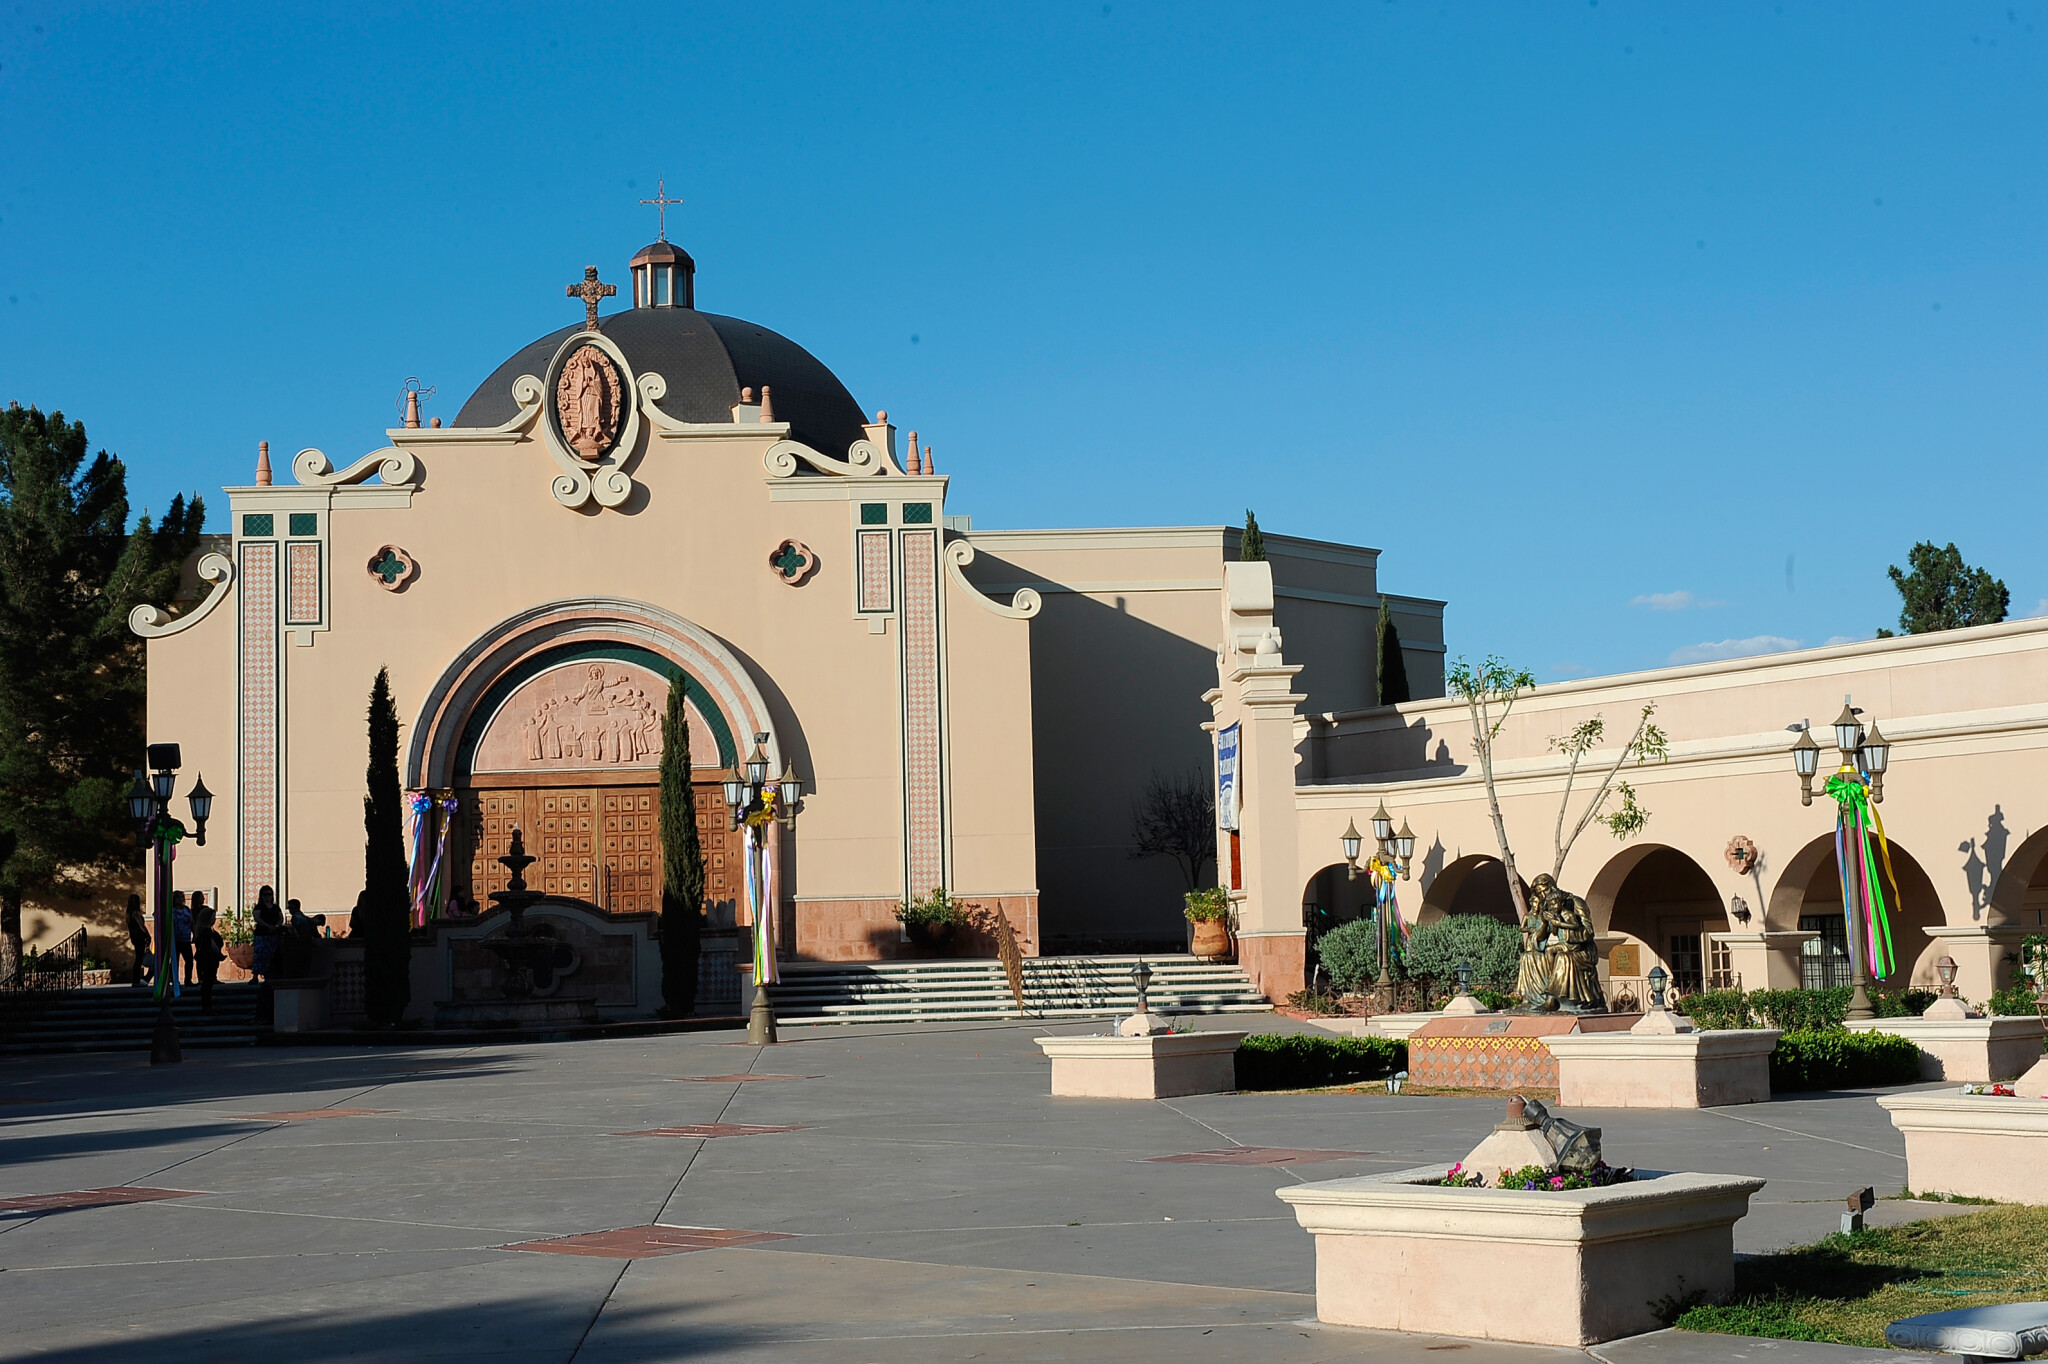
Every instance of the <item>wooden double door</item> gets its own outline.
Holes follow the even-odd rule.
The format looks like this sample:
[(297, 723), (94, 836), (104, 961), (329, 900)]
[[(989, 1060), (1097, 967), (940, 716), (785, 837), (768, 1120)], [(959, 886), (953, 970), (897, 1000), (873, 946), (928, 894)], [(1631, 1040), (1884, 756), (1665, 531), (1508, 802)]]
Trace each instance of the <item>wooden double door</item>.
[[(507, 888), (510, 873), (496, 860), (508, 852), (514, 828), (523, 831), (526, 852), (537, 859), (527, 870), (526, 885), (543, 893), (588, 901), (616, 914), (660, 911), (663, 868), (659, 829), (658, 787), (651, 784), (495, 788), (481, 787), (461, 792), (464, 823), (468, 826), (470, 896), (487, 908), (491, 892)], [(705, 860), (707, 911), (731, 923), (730, 907), (742, 900), (740, 835), (730, 828), (729, 808), (718, 783), (699, 783), (691, 788), (698, 833)]]

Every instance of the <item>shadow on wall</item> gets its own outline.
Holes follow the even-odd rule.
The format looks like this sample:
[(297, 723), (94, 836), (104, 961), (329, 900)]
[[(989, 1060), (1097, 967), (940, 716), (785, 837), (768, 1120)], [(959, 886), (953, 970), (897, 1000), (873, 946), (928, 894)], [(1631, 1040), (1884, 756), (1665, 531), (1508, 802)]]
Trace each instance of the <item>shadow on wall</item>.
[[(1452, 914), (1474, 914), (1488, 916), (1513, 927), (1520, 923), (1508, 885), (1504, 865), (1496, 856), (1468, 855), (1457, 859), (1430, 878), (1416, 922), (1424, 925)], [(1522, 888), (1526, 898), (1527, 882), (1523, 879)]]
[(2048, 925), (2048, 828), (2043, 828), (2024, 840), (2003, 863), (1996, 873), (1987, 876), (1990, 886), (1985, 911), (1988, 922), (1994, 924)]
[[(1044, 609), (1030, 624), (1034, 770), (1041, 935), (1048, 951), (1089, 950), (1088, 943), (1144, 941), (1184, 945), (1187, 929), (1180, 912), (1187, 879), (1171, 857), (1133, 859), (1132, 808), (1152, 776), (1214, 770), (1208, 740), (1199, 726), (1211, 716), (1200, 696), (1217, 683), (1214, 649), (1142, 619), (1122, 596), (1107, 604), (1076, 593), (1044, 589)], [(987, 582), (1043, 581), (1015, 565), (983, 552), (969, 576)], [(1201, 628), (1220, 635), (1220, 622), (1204, 621)]]
[(1966, 839), (1958, 847), (1958, 852), (1965, 854), (1963, 869), (1970, 890), (1973, 922), (1984, 923), (1990, 909), (1993, 889), (1998, 883), (2007, 861), (2008, 832), (2001, 806), (1995, 805), (1986, 822), (1986, 830), (1982, 837)]

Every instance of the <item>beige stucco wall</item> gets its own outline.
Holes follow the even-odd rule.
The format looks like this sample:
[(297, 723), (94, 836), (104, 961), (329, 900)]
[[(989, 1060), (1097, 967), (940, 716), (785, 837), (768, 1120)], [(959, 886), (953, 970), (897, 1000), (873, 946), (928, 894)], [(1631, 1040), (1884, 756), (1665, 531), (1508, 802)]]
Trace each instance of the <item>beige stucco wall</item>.
[[(1580, 837), (1563, 869), (1562, 883), (1587, 895), (1600, 930), (1634, 936), (1661, 916), (1732, 935), (1747, 985), (1785, 985), (1783, 954), (1796, 958), (1798, 916), (1841, 911), (1831, 873), (1834, 804), (1822, 795), (1803, 808), (1789, 756), (1788, 723), (1810, 719), (1824, 751), (1822, 778), (1834, 767), (1831, 726), (1847, 692), (1894, 744), (1880, 812), (1892, 846), (1904, 904), (1894, 922), (1899, 959), (1915, 984), (1931, 984), (1933, 961), (1947, 951), (1964, 965), (1963, 991), (1977, 999), (2007, 978), (2000, 960), (2021, 932), (2048, 919), (2048, 790), (2040, 779), (2048, 753), (2048, 619), (1543, 686), (1519, 701), (1499, 737), (1497, 770), (1503, 814), (1523, 878), (1549, 870), (1564, 769), (1550, 742), (1597, 713), (1609, 724), (1609, 748), (1587, 755), (1586, 770), (1602, 767), (1646, 703), (1671, 739), (1670, 762), (1626, 770), (1651, 818), (1644, 835), (1624, 845), (1596, 824)], [(1321, 869), (1341, 863), (1340, 833), (1354, 817), (1362, 828), (1380, 799), (1418, 835), (1413, 881), (1398, 887), (1403, 914), (1412, 921), (1443, 911), (1467, 859), (1498, 855), (1462, 704), (1438, 700), (1362, 712), (1302, 716), (1296, 723), (1298, 788), (1291, 796), (1297, 899)], [(1624, 890), (1629, 875), (1658, 848), (1676, 849), (1712, 888), (1700, 899), (1648, 906)], [(1763, 853), (1757, 876), (1737, 875), (1723, 855), (1735, 835), (1750, 837)], [(1787, 935), (1768, 944), (1782, 959), (1768, 968), (1761, 945), (1738, 940), (1762, 931)], [(1255, 914), (1283, 921), (1298, 905), (1257, 907)], [(1641, 969), (1661, 960), (1661, 943), (1650, 940)], [(1746, 926), (1732, 916), (1737, 895), (1753, 913)]]

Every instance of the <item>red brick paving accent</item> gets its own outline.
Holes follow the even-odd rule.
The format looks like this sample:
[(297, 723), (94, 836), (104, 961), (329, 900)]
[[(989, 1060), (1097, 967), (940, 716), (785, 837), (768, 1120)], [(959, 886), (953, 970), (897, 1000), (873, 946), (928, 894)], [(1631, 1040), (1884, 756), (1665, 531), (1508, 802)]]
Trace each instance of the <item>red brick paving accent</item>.
[(140, 1187), (108, 1187), (0, 1200), (0, 1213), (38, 1213), (90, 1208), (200, 1196), (199, 1192)]
[(601, 1232), (507, 1244), (497, 1249), (608, 1258), (633, 1259), (689, 1253), (696, 1251), (759, 1244), (792, 1237), (785, 1234), (653, 1224)]
[(697, 1077), (673, 1077), (675, 1082), (730, 1083), (795, 1080), (803, 1080), (823, 1077), (819, 1076), (808, 1076), (769, 1074), (730, 1074), (724, 1075)]
[(700, 1139), (746, 1136), (804, 1130), (801, 1126), (770, 1126), (722, 1123), (686, 1124), (650, 1130), (615, 1133), (614, 1136), (665, 1137)]
[(1237, 1147), (1149, 1159), (1149, 1163), (1185, 1163), (1242, 1166), (1248, 1165), (1263, 1166), (1297, 1163), (1309, 1163), (1338, 1160), (1370, 1155), (1370, 1152), (1262, 1147)]
[(234, 1119), (258, 1121), (286, 1122), (384, 1114), (392, 1111), (349, 1108), (318, 1108), (267, 1113), (232, 1115)]

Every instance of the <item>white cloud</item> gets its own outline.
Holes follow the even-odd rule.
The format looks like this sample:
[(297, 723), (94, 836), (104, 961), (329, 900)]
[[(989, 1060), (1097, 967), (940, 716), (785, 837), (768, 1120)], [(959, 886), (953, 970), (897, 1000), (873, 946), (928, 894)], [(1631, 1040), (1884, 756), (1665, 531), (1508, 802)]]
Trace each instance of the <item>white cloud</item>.
[(1704, 609), (1726, 605), (1724, 601), (1701, 599), (1686, 589), (1663, 593), (1642, 594), (1632, 598), (1629, 604), (1633, 606), (1644, 606), (1656, 611), (1679, 611), (1695, 608)]
[(1859, 642), (1868, 637), (1841, 635), (1834, 635), (1825, 639), (1823, 647), (1831, 647), (1855, 642)]
[(2048, 616), (2048, 598), (2042, 598), (2036, 607), (2030, 614), (2031, 617), (2041, 617)]
[(1802, 646), (1799, 640), (1769, 635), (1759, 635), (1740, 639), (1728, 639), (1685, 646), (1674, 651), (1668, 660), (1671, 666), (1729, 659), (1792, 650)]

